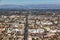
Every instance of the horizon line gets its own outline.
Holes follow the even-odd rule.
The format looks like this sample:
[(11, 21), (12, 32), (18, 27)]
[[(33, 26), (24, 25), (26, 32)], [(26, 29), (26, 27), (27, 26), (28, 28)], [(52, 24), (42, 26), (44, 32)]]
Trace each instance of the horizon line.
[[(41, 5), (39, 4), (0, 4), (1, 5)], [(56, 5), (60, 5), (60, 4), (53, 4)], [(52, 3), (51, 5), (53, 5)]]

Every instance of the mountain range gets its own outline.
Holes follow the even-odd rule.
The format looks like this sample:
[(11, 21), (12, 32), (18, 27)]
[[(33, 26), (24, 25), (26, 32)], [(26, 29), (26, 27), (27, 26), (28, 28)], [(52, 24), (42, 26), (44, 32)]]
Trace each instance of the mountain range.
[(60, 9), (60, 5), (56, 4), (33, 4), (35, 5), (32, 4), (30, 5), (0, 5), (0, 9)]

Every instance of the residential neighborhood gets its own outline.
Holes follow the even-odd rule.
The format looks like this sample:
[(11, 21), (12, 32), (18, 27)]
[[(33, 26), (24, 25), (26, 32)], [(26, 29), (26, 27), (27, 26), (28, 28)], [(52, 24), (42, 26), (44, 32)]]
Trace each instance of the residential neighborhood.
[[(44, 14), (44, 15), (36, 15), (34, 14), (34, 15), (28, 14), (28, 15), (24, 14), (24, 15), (20, 14), (18, 16), (16, 13), (15, 15), (2, 15), (0, 16), (0, 40), (24, 40), (25, 37), (27, 37), (27, 40), (60, 40), (60, 16), (58, 15), (53, 14), (53, 15), (46, 15)], [(27, 32), (27, 35), (25, 33)], [(27, 29), (26, 29), (27, 26)], [(27, 18), (26, 18), (27, 17)], [(27, 31), (26, 31), (27, 30)]]

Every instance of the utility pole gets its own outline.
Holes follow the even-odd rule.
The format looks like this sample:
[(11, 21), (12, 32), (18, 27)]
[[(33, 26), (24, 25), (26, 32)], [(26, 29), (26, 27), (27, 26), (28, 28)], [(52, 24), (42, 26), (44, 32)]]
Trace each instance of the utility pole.
[(28, 12), (26, 15), (26, 22), (25, 27), (24, 31), (25, 29), (24, 34), (24, 40), (29, 40), (27, 39), (28, 37)]

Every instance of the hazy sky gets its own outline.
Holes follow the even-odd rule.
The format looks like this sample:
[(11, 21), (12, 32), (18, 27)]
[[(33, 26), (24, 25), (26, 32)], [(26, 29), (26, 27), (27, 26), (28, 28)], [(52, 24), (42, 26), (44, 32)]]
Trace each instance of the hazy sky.
[(33, 4), (60, 4), (60, 0), (0, 0), (0, 5), (4, 4), (2, 5), (7, 4), (11, 4), (22, 5)]

